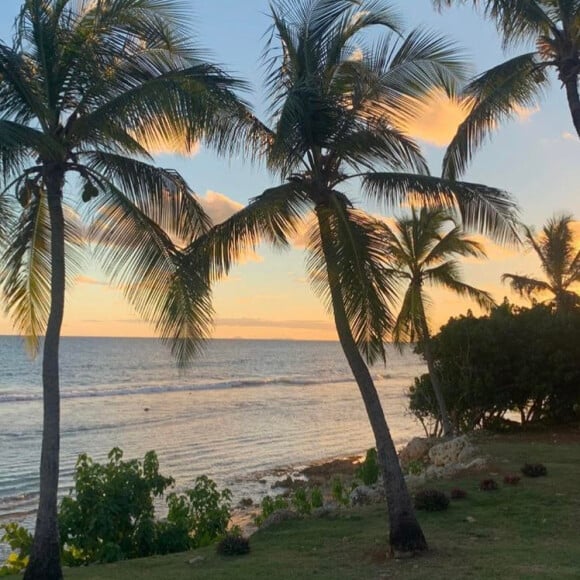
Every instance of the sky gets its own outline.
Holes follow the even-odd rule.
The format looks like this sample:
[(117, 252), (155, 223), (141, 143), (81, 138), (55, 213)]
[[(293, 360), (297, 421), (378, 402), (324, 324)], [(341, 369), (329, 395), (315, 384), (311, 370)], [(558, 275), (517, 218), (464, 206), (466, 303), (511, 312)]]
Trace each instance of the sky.
[[(520, 207), (522, 222), (539, 228), (552, 214), (565, 212), (580, 217), (580, 142), (575, 136), (564, 93), (555, 77), (551, 88), (535, 106), (520, 111), (516, 119), (498, 128), (493, 137), (476, 155), (463, 179), (505, 189), (512, 194)], [(263, 246), (234, 269), (229, 277), (215, 286), (215, 338), (337, 339), (330, 316), (309, 286), (304, 267), (305, 253), (298, 242), (290, 250), (280, 253)], [(263, 73), (260, 59), (269, 22), (267, 0), (190, 0), (184, 4), (191, 7), (191, 26), (194, 35), (212, 58), (234, 74), (249, 81), (253, 90), (246, 97), (262, 117), (266, 108), (261, 96)], [(239, 159), (222, 159), (203, 146), (189, 158), (166, 153), (156, 156), (160, 165), (177, 169), (199, 195), (208, 213), (218, 222), (277, 182), (263, 170)], [(137, 318), (118, 289), (111, 287), (95, 264), (89, 261), (67, 298), (62, 334), (72, 336), (154, 336), (153, 330)], [(433, 9), (430, 0), (400, 0), (393, 3), (404, 16), (409, 29), (421, 25), (454, 39), (472, 62), (474, 73), (481, 72), (524, 49), (502, 52), (496, 30), (469, 7), (457, 8), (439, 13)], [(488, 261), (466, 260), (463, 270), (466, 282), (491, 292), (498, 301), (507, 296), (514, 298), (499, 278), (505, 272), (540, 276), (539, 264), (533, 255), (521, 249), (507, 248), (487, 243)], [(445, 148), (462, 116), (456, 107), (435, 99), (419, 120), (407, 129), (421, 144), (433, 174), (438, 175)], [(473, 305), (440, 290), (430, 293), (430, 317), (435, 330), (451, 316), (463, 313)], [(20, 0), (1, 0), (0, 37), (6, 43), (11, 38), (13, 21), (19, 10)], [(10, 320), (0, 313), (0, 334), (14, 334)]]

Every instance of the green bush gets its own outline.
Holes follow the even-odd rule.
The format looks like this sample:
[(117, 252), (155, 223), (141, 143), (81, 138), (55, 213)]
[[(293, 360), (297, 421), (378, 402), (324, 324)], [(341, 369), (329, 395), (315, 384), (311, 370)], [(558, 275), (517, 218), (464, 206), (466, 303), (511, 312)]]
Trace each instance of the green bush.
[(262, 499), (261, 506), (261, 513), (253, 519), (257, 526), (261, 525), (266, 518), (276, 511), (284, 509), (288, 509), (290, 505), (288, 499), (282, 496), (278, 496), (272, 497), (267, 495)]
[[(182, 551), (209, 544), (225, 534), (231, 513), (231, 492), (226, 489), (220, 492), (214, 482), (205, 476), (198, 477), (193, 488), (181, 494), (172, 493), (167, 497), (168, 513), (166, 520), (155, 520), (154, 499), (163, 496), (174, 480), (160, 474), (156, 452), (149, 451), (142, 461), (136, 459), (124, 461), (122, 451), (116, 447), (108, 454), (108, 463), (98, 464), (85, 454), (79, 455), (74, 476), (75, 486), (70, 495), (62, 500), (59, 513), (59, 520), (63, 565), (76, 566), (97, 562), (112, 562), (125, 559)], [(17, 524), (7, 524), (2, 540), (9, 544), (13, 551), (0, 574), (16, 573), (26, 566), (32, 543), (31, 534)]]
[(531, 464), (527, 463), (522, 467), (521, 471), (525, 476), (533, 478), (545, 476), (547, 475), (547, 469), (544, 465), (539, 463), (537, 464)]
[(378, 481), (379, 471), (377, 452), (375, 448), (370, 448), (366, 453), (365, 459), (358, 468), (355, 475), (362, 480), (365, 485), (373, 485)]
[(416, 510), (420, 510), (433, 512), (436, 511), (443, 511), (449, 508), (449, 499), (444, 492), (434, 489), (428, 489), (418, 492), (415, 496), (414, 501)]
[(318, 508), (323, 507), (324, 501), (322, 491), (319, 486), (315, 486), (311, 491), (311, 502), (312, 508)]
[(29, 559), (33, 538), (30, 532), (17, 523), (9, 523), (3, 526), (4, 534), (0, 537), (0, 541), (9, 545), (12, 551), (4, 565), (0, 569), (0, 576), (5, 576), (18, 574), (26, 568)]
[(243, 555), (250, 553), (250, 546), (249, 539), (238, 534), (227, 534), (217, 545), (217, 554), (228, 556)]
[(333, 499), (340, 505), (348, 506), (350, 503), (350, 499), (348, 490), (345, 487), (342, 481), (339, 477), (335, 477), (332, 482), (332, 487), (331, 491)]
[[(505, 418), (507, 412), (516, 412), (522, 425), (539, 422), (564, 423), (578, 419), (577, 409), (580, 402), (580, 311), (554, 313), (548, 306), (536, 305), (531, 308), (518, 308), (506, 302), (487, 315), (479, 318), (469, 315), (451, 319), (431, 341), (436, 368), (441, 380), (443, 393), (454, 428), (458, 431), (468, 431), (476, 428), (513, 429), (513, 423)], [(409, 408), (430, 434), (439, 432), (438, 411), (428, 374), (416, 379), (409, 392)]]

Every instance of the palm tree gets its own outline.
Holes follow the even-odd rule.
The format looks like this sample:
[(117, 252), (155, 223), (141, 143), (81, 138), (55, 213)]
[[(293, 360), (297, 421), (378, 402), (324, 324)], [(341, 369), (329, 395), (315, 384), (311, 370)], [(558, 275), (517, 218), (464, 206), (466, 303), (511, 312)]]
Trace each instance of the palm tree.
[(425, 285), (442, 287), (460, 296), (475, 300), (479, 306), (488, 309), (494, 305), (494, 301), (488, 293), (462, 282), (459, 264), (455, 258), (465, 256), (481, 258), (485, 257), (485, 252), (480, 244), (466, 237), (450, 212), (442, 209), (432, 209), (422, 208), (418, 213), (414, 208), (410, 216), (397, 219), (392, 230), (386, 223), (384, 226), (388, 256), (393, 275), (407, 286), (392, 333), (394, 344), (418, 341), (424, 356), (439, 409), (444, 435), (452, 435), (453, 429), (446, 407), (430, 343), (430, 334), (426, 307), (428, 300), (425, 294)]
[[(464, 94), (471, 103), (472, 108), (467, 118), (460, 126), (447, 151), (444, 161), (444, 176), (451, 178), (457, 177), (465, 168), (473, 153), (485, 139), (486, 135), (506, 118), (514, 115), (518, 107), (531, 105), (549, 83), (548, 69), (555, 69), (559, 79), (565, 89), (569, 107), (575, 129), (580, 138), (580, 108), (579, 83), (580, 69), (580, 2), (573, 0), (470, 0), (477, 7), (481, 7), (486, 17), (495, 21), (502, 38), (504, 47), (513, 46), (523, 42), (535, 43), (536, 50), (519, 55), (483, 73), (466, 86)], [(459, 4), (465, 4), (468, 0), (433, 0), (437, 7)]]
[(506, 273), (502, 277), (502, 281), (509, 282), (513, 290), (521, 296), (533, 297), (535, 294), (548, 292), (553, 295), (553, 303), (557, 312), (566, 311), (580, 306), (580, 296), (571, 289), (576, 284), (580, 283), (580, 253), (575, 242), (571, 226), (573, 219), (572, 215), (563, 215), (551, 218), (544, 227), (540, 237), (536, 237), (535, 233), (528, 227), (524, 228), (525, 238), (528, 245), (539, 257), (546, 281), (526, 276)]
[[(80, 267), (79, 252), (88, 240), (98, 248), (97, 254), (113, 281), (121, 286), (137, 311), (153, 323), (164, 341), (172, 340), (172, 350), (181, 362), (193, 355), (210, 329), (212, 311), (207, 273), (183, 269), (178, 244), (187, 244), (210, 227), (208, 219), (184, 180), (175, 172), (154, 166), (148, 147), (177, 139), (187, 149), (202, 135), (220, 148), (229, 148), (245, 121), (235, 116), (244, 109), (231, 91), (240, 84), (201, 57), (183, 24), (185, 11), (173, 0), (25, 0), (17, 24), (17, 33), (11, 46), (0, 41), (0, 203), (4, 250), (1, 282), (8, 313), (35, 350), (39, 336), (44, 334), (42, 372), (44, 419), (40, 473), (40, 495), (32, 553), (25, 579), (62, 579), (57, 519), (60, 413), (59, 390), (59, 343), (66, 287)], [(19, 210), (17, 218), (10, 218), (10, 206)]]
[[(396, 551), (408, 552), (425, 550), (427, 545), (413, 509), (380, 400), (367, 364), (385, 359), (384, 341), (394, 322), (389, 308), (395, 299), (395, 288), (384, 262), (386, 250), (379, 221), (357, 207), (344, 187), (355, 181), (363, 195), (391, 207), (416, 195), (429, 204), (459, 205), (465, 221), (503, 237), (513, 234), (513, 204), (506, 193), (476, 184), (446, 181), (429, 176), (424, 158), (415, 142), (396, 128), (401, 116), (413, 116), (417, 101), (438, 85), (451, 91), (464, 66), (451, 45), (439, 37), (417, 30), (404, 37), (400, 35), (397, 14), (376, 0), (297, 0), (271, 4), (272, 30), (265, 54), (267, 66), (267, 90), (271, 103), (271, 129), (262, 125), (263, 154), (271, 171), (281, 177), (282, 184), (265, 191), (239, 213), (212, 231), (208, 245), (214, 276), (226, 271), (237, 254), (263, 238), (257, 219), (269, 226), (269, 239), (276, 232), (281, 239), (310, 216), (309, 256), (307, 266), (314, 289), (333, 313), (339, 339), (363, 399), (376, 442), (388, 504), (391, 546)], [(366, 42), (364, 33), (375, 27), (381, 34), (373, 45)]]

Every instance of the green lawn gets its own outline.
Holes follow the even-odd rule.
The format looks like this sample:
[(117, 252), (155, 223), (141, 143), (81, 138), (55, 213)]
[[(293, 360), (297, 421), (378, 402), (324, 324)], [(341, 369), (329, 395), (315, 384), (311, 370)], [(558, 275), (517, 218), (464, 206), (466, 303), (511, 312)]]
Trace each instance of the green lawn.
[[(384, 505), (345, 511), (331, 518), (290, 522), (256, 533), (251, 540), (251, 553), (247, 556), (226, 558), (217, 556), (213, 547), (190, 553), (144, 559), (66, 571), (66, 579), (116, 580), (245, 579), (267, 578), (274, 580), (313, 578), (328, 579), (440, 579), (473, 579), (580, 578), (580, 543), (578, 539), (580, 516), (580, 436), (560, 436), (555, 443), (550, 434), (533, 437), (516, 436), (484, 437), (480, 446), (496, 459), (490, 474), (477, 474), (434, 484), (440, 489), (463, 488), (469, 493), (466, 499), (453, 502), (447, 512), (420, 515), (431, 549), (427, 555), (406, 560), (386, 560), (386, 529)], [(534, 479), (523, 478), (518, 487), (503, 486), (503, 474), (516, 473), (525, 461), (546, 463), (549, 477)], [(501, 488), (494, 492), (478, 491), (479, 480), (494, 476)], [(205, 559), (195, 564), (187, 562), (198, 555)]]

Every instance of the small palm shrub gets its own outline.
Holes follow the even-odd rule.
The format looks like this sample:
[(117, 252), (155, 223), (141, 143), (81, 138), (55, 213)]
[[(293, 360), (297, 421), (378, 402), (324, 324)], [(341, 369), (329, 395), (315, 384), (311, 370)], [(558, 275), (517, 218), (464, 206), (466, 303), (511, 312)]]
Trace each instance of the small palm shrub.
[(504, 478), (504, 484), (513, 486), (518, 484), (519, 483), (521, 478), (519, 476), (515, 475), (506, 475)]
[(227, 556), (244, 555), (250, 553), (250, 546), (249, 539), (237, 533), (227, 533), (217, 545), (217, 553), (221, 555)]
[(522, 467), (521, 471), (525, 476), (534, 478), (536, 477), (547, 476), (547, 469), (544, 465), (540, 463), (536, 464), (531, 464), (527, 463)]
[(335, 477), (332, 482), (332, 491), (331, 489), (333, 499), (340, 505), (348, 506), (350, 502), (349, 494), (343, 483), (339, 477)]
[(468, 493), (464, 490), (460, 488), (453, 488), (450, 493), (450, 497), (454, 500), (458, 500), (466, 498), (467, 494)]
[(480, 482), (480, 490), (483, 491), (494, 491), (498, 489), (498, 485), (496, 481), (493, 479), (485, 479)]
[(447, 509), (449, 505), (449, 499), (445, 493), (435, 489), (428, 489), (418, 492), (415, 496), (414, 501), (416, 510), (420, 510), (433, 512), (436, 511), (443, 511)]

